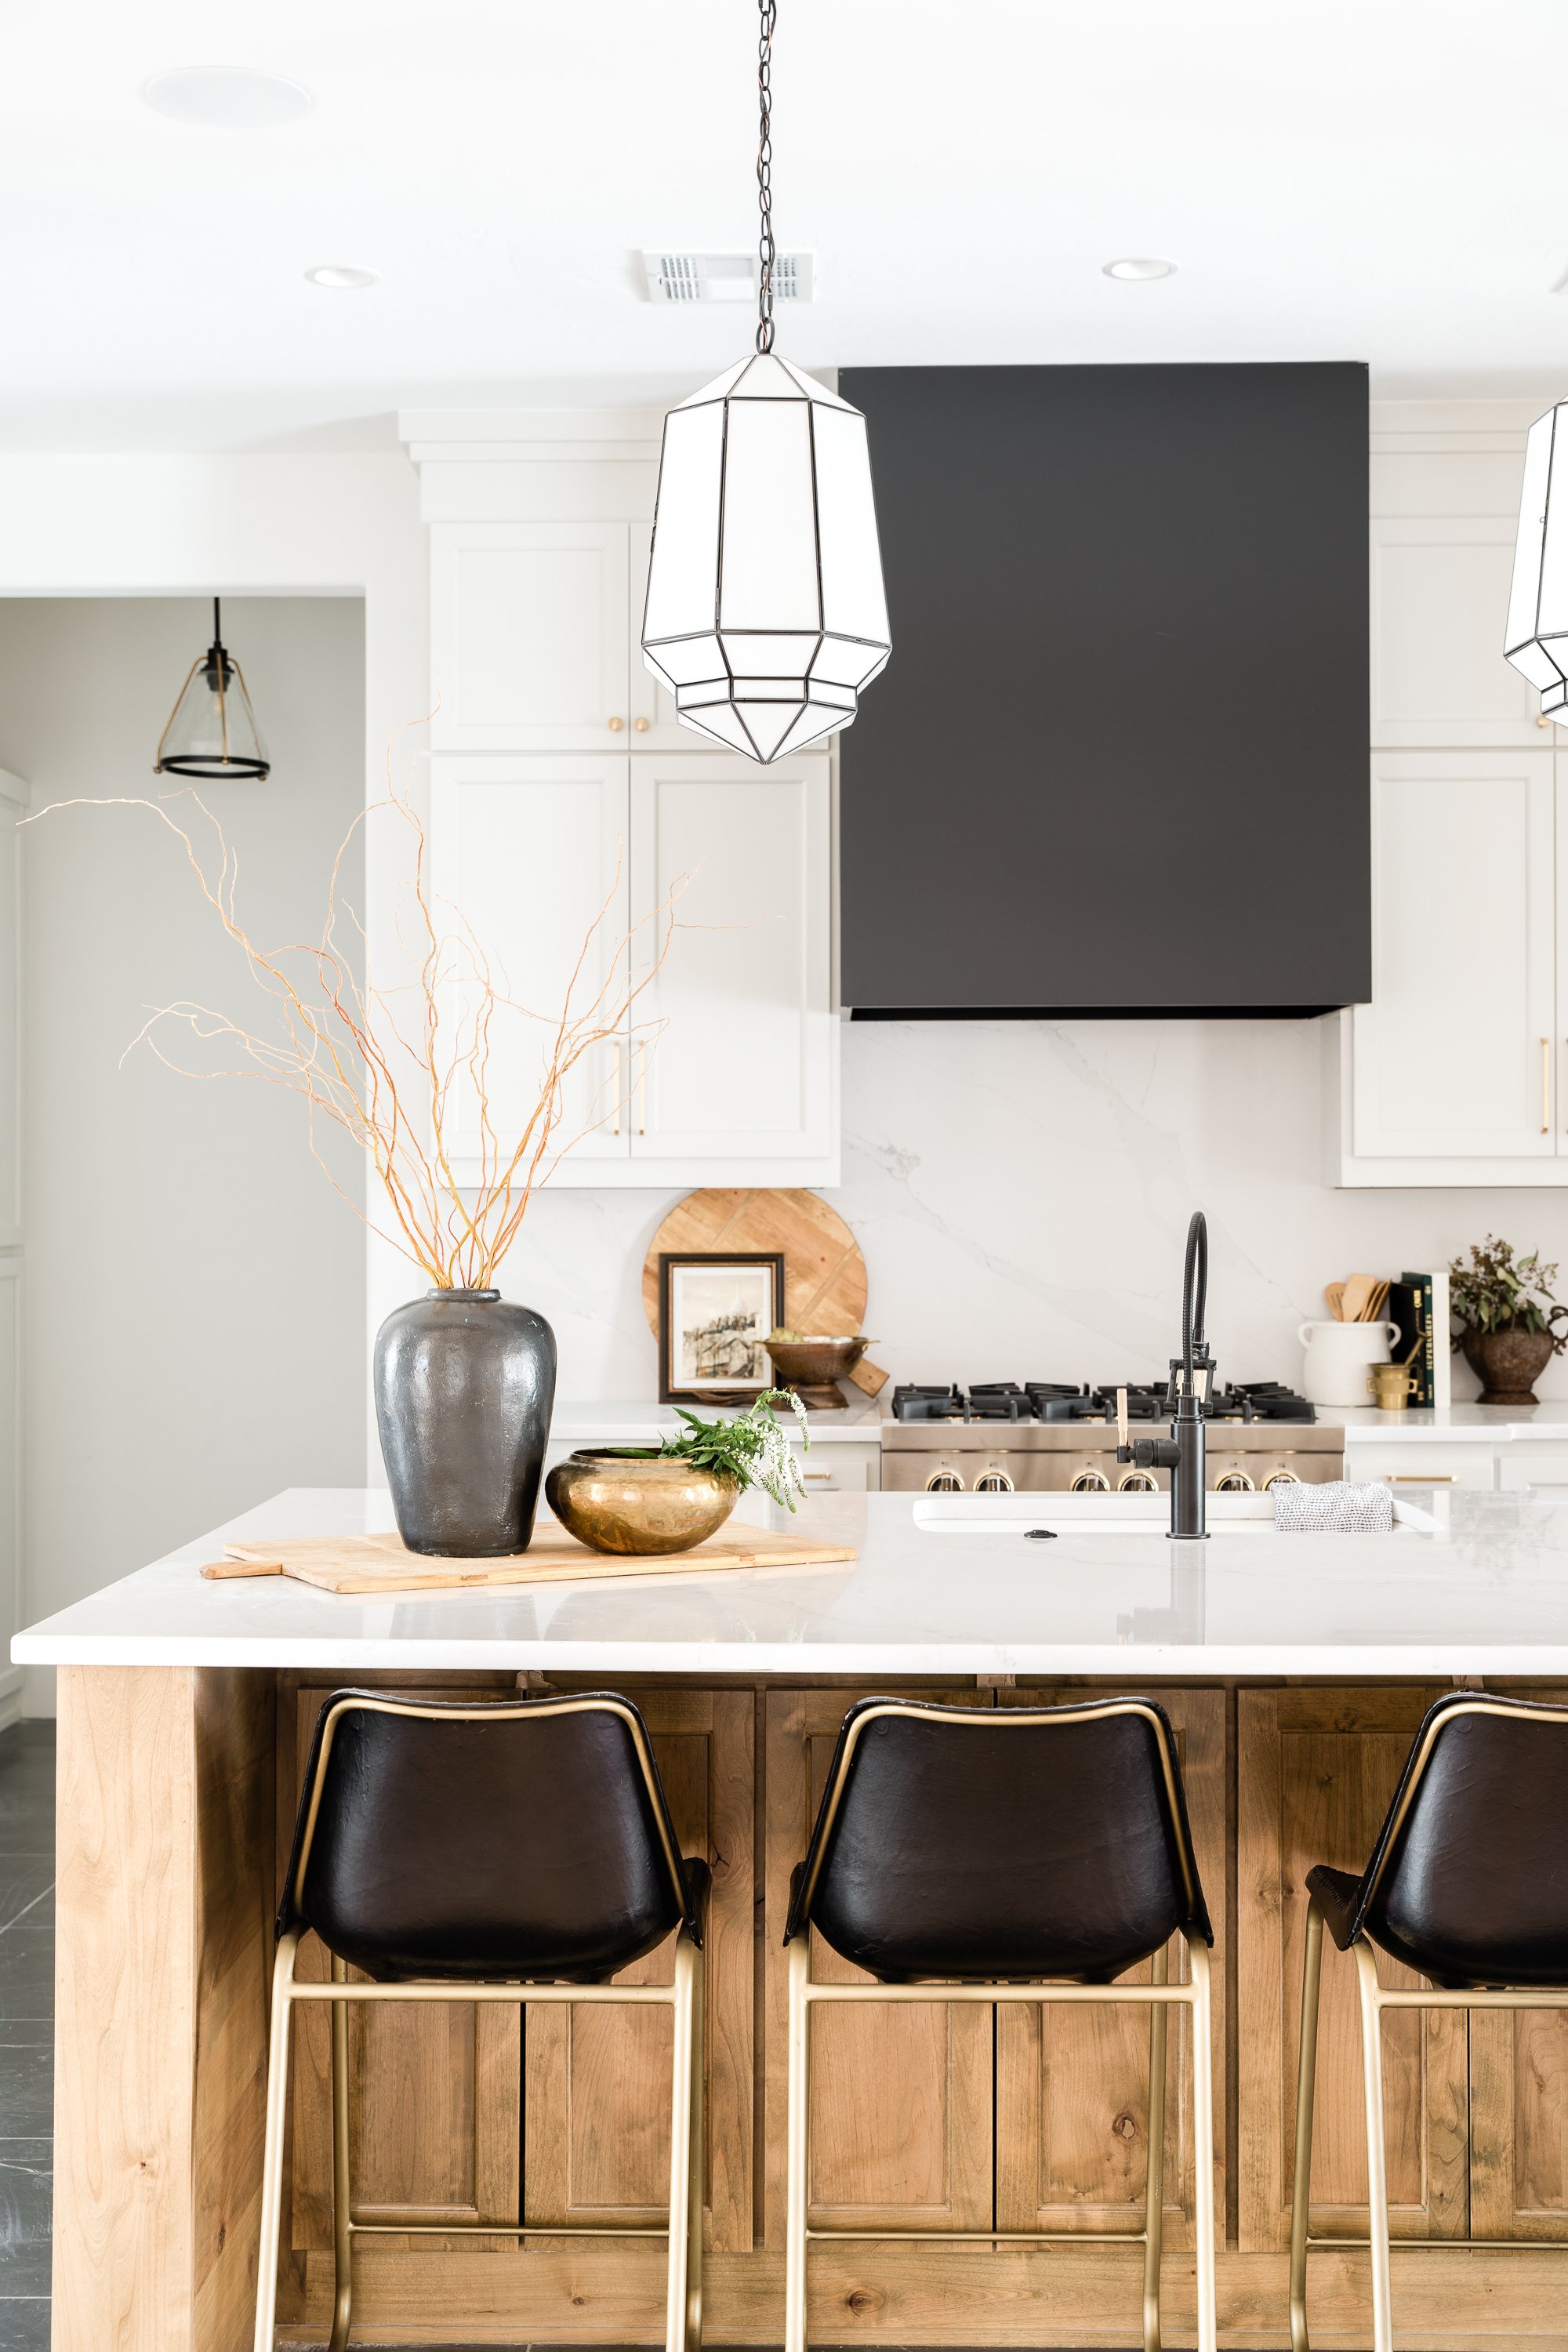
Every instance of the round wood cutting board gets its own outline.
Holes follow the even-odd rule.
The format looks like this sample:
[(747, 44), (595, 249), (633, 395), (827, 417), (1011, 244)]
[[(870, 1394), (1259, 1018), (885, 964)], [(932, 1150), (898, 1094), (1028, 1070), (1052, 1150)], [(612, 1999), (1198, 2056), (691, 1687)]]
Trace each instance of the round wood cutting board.
[[(860, 1247), (844, 1219), (820, 1195), (804, 1189), (706, 1188), (689, 1194), (671, 1210), (655, 1234), (643, 1270), (643, 1300), (649, 1325), (657, 1336), (659, 1307), (659, 1256), (664, 1252), (782, 1252), (785, 1264), (785, 1324), (805, 1333), (856, 1334), (862, 1329), (868, 1296), (867, 1271)], [(867, 1394), (877, 1394), (889, 1376), (865, 1359), (848, 1378)]]

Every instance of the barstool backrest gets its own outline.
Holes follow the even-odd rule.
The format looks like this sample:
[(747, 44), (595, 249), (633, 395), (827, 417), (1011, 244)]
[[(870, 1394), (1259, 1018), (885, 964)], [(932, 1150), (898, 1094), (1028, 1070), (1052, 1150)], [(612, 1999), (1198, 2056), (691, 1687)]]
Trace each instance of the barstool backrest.
[(1189, 1832), (1173, 1732), (1163, 1708), (1148, 1698), (1118, 1697), (1047, 1709), (957, 1708), (894, 1698), (866, 1698), (848, 1712), (833, 1759), (806, 1860), (795, 1881), (785, 1941), (813, 1924), (837, 1952), (885, 1979), (945, 1976), (989, 1979), (1064, 1976), (1106, 1980), (1160, 1948), (1177, 1928), (1213, 1942)]
[(1349, 1935), (1369, 1934), (1379, 1945), (1430, 1978), (1450, 1984), (1568, 1984), (1568, 1708), (1482, 1692), (1457, 1692), (1436, 1702), (1423, 1721), (1356, 1897)]
[(346, 1689), (331, 1696), (321, 1708), (305, 1778), (278, 1928), (312, 1927), (330, 1950), (381, 1980), (412, 1977), (599, 1979), (650, 1951), (684, 1919), (698, 1933), (669, 1814), (641, 1715), (628, 1699), (610, 1692), (502, 1702), (447, 1702)]

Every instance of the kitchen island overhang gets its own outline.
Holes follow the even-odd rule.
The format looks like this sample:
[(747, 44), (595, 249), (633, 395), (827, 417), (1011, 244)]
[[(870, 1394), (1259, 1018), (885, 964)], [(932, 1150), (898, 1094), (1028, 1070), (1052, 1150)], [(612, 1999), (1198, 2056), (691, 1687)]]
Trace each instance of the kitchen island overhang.
[[(707, 2332), (713, 2342), (777, 2343), (783, 2313), (784, 1911), (837, 1727), (855, 1696), (891, 1685), (998, 1707), (1152, 1685), (1178, 1727), (1201, 1873), (1215, 1916), (1220, 2337), (1234, 2347), (1284, 2346), (1296, 2029), (1308, 1867), (1361, 1865), (1425, 1706), (1458, 1680), (1568, 1690), (1568, 1508), (1518, 1495), (1451, 1495), (1434, 1537), (1215, 1536), (1201, 1548), (1142, 1535), (1029, 1540), (921, 1530), (907, 1496), (823, 1496), (798, 1521), (858, 1545), (854, 1566), (369, 1600), (332, 1596), (276, 1579), (205, 1584), (195, 1571), (231, 1537), (368, 1530), (391, 1524), (384, 1495), (296, 1489), (20, 1636), (16, 1655), (60, 1665), (56, 2352), (106, 2343), (243, 2352), (252, 2329), (271, 1923), (303, 1748), (325, 1693), (345, 1682), (511, 1696), (520, 1680), (627, 1687), (647, 1717), (685, 1846), (712, 1861)], [(1146, 2049), (1087, 2017), (936, 2001), (834, 2013), (837, 2048), (816, 2119), (815, 2225), (888, 2233), (819, 2248), (812, 2268), (812, 2340), (1068, 2346), (1133, 2339), (1139, 2304), (1136, 2253), (910, 2243), (921, 2226), (1104, 2231), (1137, 2226), (1146, 2152)], [(369, 2341), (649, 2343), (661, 2332), (662, 2247), (542, 2232), (658, 2218), (664, 2054), (643, 2011), (602, 2010), (580, 2043), (548, 2009), (365, 2010), (354, 2048), (354, 2181), (363, 2215), (421, 2233), (361, 2241), (354, 2323)], [(1406, 2014), (1390, 2021), (1387, 2091), (1395, 2228), (1407, 2237), (1563, 2242), (1533, 2255), (1395, 2246), (1398, 2334), (1436, 2346), (1521, 2344), (1557, 2331), (1568, 2274), (1568, 2174), (1552, 2085), (1568, 2075), (1568, 2016), (1472, 2025)], [(302, 2020), (279, 2311), (281, 2340), (321, 2341), (331, 2312), (331, 2126), (320, 2020)], [(1325, 1972), (1314, 2228), (1352, 2237), (1359, 2227), (1352, 1969), (1331, 1956)], [(1169, 2077), (1164, 2274), (1173, 2340), (1191, 2335), (1192, 2135), (1185, 2068), (1173, 2050)], [(1312, 2326), (1321, 2350), (1369, 2340), (1367, 2255), (1354, 2245), (1313, 2257)], [(442, 2242), (440, 2219), (534, 2223), (542, 2235)]]

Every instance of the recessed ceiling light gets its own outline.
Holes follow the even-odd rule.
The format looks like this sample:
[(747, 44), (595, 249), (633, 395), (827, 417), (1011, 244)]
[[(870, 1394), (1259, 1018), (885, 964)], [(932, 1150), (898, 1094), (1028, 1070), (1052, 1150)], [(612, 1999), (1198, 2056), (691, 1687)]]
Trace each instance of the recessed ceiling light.
[(173, 69), (154, 76), (144, 85), (143, 97), (155, 110), (172, 119), (198, 126), (224, 129), (271, 128), (298, 119), (310, 111), (314, 101), (309, 89), (288, 79), (251, 69), (198, 67)]
[(325, 265), (310, 268), (304, 274), (309, 282), (321, 287), (336, 289), (362, 289), (377, 283), (377, 273), (368, 269), (342, 265)]
[(1165, 258), (1129, 257), (1112, 260), (1102, 266), (1102, 274), (1115, 280), (1139, 282), (1161, 279), (1176, 274), (1176, 265)]

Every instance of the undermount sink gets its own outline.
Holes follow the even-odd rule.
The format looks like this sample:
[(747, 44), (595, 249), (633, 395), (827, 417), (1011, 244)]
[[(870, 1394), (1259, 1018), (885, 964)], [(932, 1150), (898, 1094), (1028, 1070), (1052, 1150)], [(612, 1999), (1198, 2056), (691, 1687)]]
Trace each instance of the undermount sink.
[[(1166, 1493), (1089, 1492), (1033, 1494), (1007, 1493), (978, 1495), (927, 1494), (913, 1499), (914, 1525), (924, 1533), (973, 1536), (988, 1534), (1019, 1539), (1038, 1527), (1057, 1536), (1167, 1534), (1170, 1521), (1170, 1498)], [(1210, 1537), (1275, 1535), (1274, 1496), (1267, 1492), (1211, 1492), (1206, 1497), (1206, 1522)], [(1400, 1496), (1394, 1497), (1394, 1534), (1436, 1535), (1445, 1531), (1438, 1517)]]

